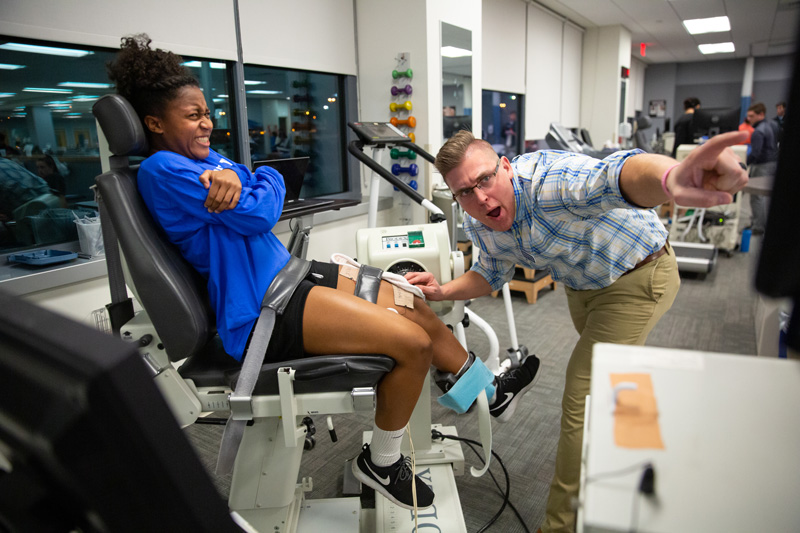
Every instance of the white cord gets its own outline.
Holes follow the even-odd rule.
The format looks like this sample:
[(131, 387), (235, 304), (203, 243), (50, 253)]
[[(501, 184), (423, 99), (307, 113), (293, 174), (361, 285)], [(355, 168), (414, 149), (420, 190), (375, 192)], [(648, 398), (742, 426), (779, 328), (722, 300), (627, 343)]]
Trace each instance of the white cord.
[(411, 451), (412, 485), (412, 496), (414, 511), (414, 518), (415, 526), (414, 531), (419, 531), (418, 524), (418, 509), (417, 504), (416, 481), (415, 450), (414, 449), (413, 440), (411, 436), (409, 425), (407, 424), (405, 428), (408, 434)]

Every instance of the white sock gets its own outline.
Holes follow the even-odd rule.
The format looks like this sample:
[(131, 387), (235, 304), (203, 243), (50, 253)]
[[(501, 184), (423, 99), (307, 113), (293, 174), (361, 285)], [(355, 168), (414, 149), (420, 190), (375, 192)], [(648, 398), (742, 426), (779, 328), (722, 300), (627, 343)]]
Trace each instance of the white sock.
[(467, 365), (469, 365), (472, 359), (468, 356), (467, 358), (460, 369), (455, 375), (456, 379), (460, 377), (465, 373)]
[(379, 428), (373, 424), (373, 433), (370, 445), (371, 459), (374, 465), (383, 467), (391, 465), (397, 462), (401, 456), (400, 449), (405, 428), (393, 431), (386, 431)]

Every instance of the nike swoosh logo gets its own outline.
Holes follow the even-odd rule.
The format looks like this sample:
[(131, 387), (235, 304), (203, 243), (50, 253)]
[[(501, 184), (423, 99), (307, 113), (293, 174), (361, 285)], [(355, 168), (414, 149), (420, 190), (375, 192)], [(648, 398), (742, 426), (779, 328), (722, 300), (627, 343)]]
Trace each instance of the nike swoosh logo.
[(503, 407), (510, 402), (511, 402), (514, 397), (514, 393), (505, 393), (505, 398), (503, 402), (499, 405), (491, 409), (491, 411), (494, 411), (499, 409)]
[(390, 478), (389, 476), (383, 477), (380, 476), (372, 470), (368, 462), (364, 461), (367, 468), (376, 480), (380, 482), (382, 485), (387, 486), (390, 482)]

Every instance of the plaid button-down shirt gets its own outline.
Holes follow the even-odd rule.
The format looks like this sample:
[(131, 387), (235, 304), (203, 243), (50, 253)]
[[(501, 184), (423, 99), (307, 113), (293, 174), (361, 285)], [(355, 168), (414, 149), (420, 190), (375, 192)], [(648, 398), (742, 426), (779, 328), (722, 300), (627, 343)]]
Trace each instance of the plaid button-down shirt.
[(46, 181), (17, 163), (5, 158), (0, 157), (0, 212), (11, 218), (14, 210), (29, 201), (39, 196), (50, 192), (50, 188)]
[(464, 231), (481, 252), (472, 269), (484, 277), (495, 291), (512, 278), (516, 265), (549, 271), (553, 278), (574, 289), (597, 289), (607, 287), (642, 260), (665, 244), (668, 233), (653, 210), (638, 208), (626, 202), (619, 189), (619, 175), (626, 159), (642, 151), (620, 151), (600, 161), (584, 155), (558, 151), (540, 151), (516, 157), (512, 164), (515, 175), (513, 182), (517, 213), (511, 228), (504, 232), (494, 231), (468, 215), (464, 219)]

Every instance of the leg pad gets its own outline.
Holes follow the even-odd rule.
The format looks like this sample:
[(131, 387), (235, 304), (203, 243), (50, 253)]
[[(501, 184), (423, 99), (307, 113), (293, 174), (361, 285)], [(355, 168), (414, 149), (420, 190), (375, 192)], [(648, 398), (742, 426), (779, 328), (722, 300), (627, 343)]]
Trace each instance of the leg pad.
[(444, 395), (437, 399), (440, 404), (453, 410), (460, 414), (466, 412), (481, 392), (485, 390), (488, 398), (491, 399), (495, 391), (494, 376), (479, 358), (476, 358), (472, 365)]

